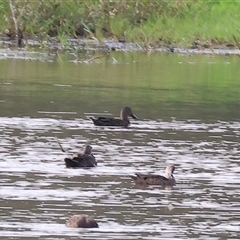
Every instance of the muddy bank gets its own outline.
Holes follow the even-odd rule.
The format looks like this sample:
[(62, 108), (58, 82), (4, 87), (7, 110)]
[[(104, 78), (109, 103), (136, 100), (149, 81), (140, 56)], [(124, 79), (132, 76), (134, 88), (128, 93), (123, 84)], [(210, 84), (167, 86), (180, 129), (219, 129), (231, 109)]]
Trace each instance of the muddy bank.
[[(169, 46), (164, 45), (162, 46), (150, 47), (152, 46), (146, 47), (142, 44), (122, 42), (118, 42), (110, 40), (105, 40), (101, 42), (95, 40), (75, 39), (69, 39), (66, 45), (61, 44), (60, 42), (55, 39), (51, 39), (51, 41), (45, 42), (40, 44), (37, 40), (28, 40), (26, 43), (24, 40), (22, 47), (16, 47), (16, 42), (2, 39), (0, 42), (0, 59), (15, 59), (38, 60), (52, 61), (60, 54), (65, 53), (69, 53), (69, 61), (82, 62), (90, 62), (110, 54), (113, 51), (131, 52), (135, 51), (150, 52), (169, 53), (188, 54), (196, 54), (219, 55), (225, 56), (232, 55), (240, 55), (240, 50), (235, 46), (230, 44), (218, 45), (206, 45), (195, 44), (189, 47)], [(101, 53), (100, 55), (92, 55), (96, 52)]]

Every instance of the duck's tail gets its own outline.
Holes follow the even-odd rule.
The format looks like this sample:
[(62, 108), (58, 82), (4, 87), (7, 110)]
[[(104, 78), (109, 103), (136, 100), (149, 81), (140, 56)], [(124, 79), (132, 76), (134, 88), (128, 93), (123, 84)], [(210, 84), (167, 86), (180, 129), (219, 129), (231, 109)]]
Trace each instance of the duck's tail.
[(89, 117), (92, 121), (95, 125), (96, 123), (96, 119), (92, 117)]
[(138, 176), (137, 178), (137, 175), (127, 175), (134, 180), (137, 180)]

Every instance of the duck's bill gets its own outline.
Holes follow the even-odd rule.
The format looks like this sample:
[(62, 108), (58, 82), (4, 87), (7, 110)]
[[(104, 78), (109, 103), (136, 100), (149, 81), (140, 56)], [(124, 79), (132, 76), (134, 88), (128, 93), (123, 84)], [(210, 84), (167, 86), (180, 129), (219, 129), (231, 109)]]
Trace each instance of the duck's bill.
[(137, 116), (132, 113), (130, 116), (134, 119), (138, 119)]

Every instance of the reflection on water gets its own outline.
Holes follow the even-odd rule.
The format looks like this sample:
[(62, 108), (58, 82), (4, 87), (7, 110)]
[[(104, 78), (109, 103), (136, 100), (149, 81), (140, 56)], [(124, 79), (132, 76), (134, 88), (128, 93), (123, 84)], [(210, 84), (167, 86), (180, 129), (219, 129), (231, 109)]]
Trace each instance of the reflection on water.
[[(12, 239), (26, 240), (33, 239), (49, 240), (54, 239), (177, 239), (239, 239), (240, 231), (240, 207), (239, 203), (240, 179), (239, 148), (240, 126), (239, 122), (240, 112), (239, 58), (224, 58), (205, 56), (188, 56), (114, 52), (108, 57), (117, 60), (113, 63), (107, 59), (95, 64), (75, 64), (59, 60), (51, 62), (1, 60), (0, 69), (0, 179), (1, 183), (0, 190), (0, 232), (1, 240)], [(176, 167), (174, 174), (178, 184), (171, 189), (163, 189), (156, 186), (142, 187), (134, 185), (129, 175), (139, 172), (163, 174), (165, 166), (173, 163)], [(118, 116), (121, 108), (129, 105), (140, 120), (131, 120), (131, 128), (95, 127), (89, 117), (103, 115)], [(86, 142), (93, 147), (93, 153), (98, 162), (98, 167), (91, 169), (65, 169), (64, 158), (74, 152), (80, 152)], [(68, 217), (80, 213), (87, 213), (99, 222), (100, 229), (69, 229), (65, 227), (65, 222)], [(63, 146), (70, 153), (62, 153), (55, 138), (59, 138)]]
[[(134, 121), (129, 129), (98, 127), (93, 126), (90, 120), (83, 119), (69, 120), (45, 118), (16, 118), (1, 117), (0, 175), (1, 183), (0, 193), (1, 197), (0, 206), (2, 214), (0, 225), (2, 239), (30, 239), (34, 238), (43, 239), (75, 239), (79, 236), (83, 239), (131, 239), (135, 238), (150, 239), (195, 238), (199, 237), (211, 239), (236, 239), (239, 234), (239, 220), (240, 212), (238, 192), (240, 188), (239, 144), (240, 126), (238, 122), (224, 122), (206, 123), (196, 120), (181, 121), (173, 120), (167, 122), (140, 120)], [(137, 171), (163, 173), (164, 169), (167, 164), (175, 164), (177, 185), (172, 189), (164, 189), (154, 186), (142, 188), (133, 184), (129, 176)], [(88, 142), (93, 146), (93, 152), (98, 162), (98, 167), (91, 169), (66, 169), (63, 160), (67, 154), (61, 152), (56, 141), (56, 136), (60, 139), (66, 149), (73, 152)], [(64, 224), (68, 216), (78, 213), (86, 213), (92, 215), (98, 222), (101, 228), (92, 230), (67, 229)]]

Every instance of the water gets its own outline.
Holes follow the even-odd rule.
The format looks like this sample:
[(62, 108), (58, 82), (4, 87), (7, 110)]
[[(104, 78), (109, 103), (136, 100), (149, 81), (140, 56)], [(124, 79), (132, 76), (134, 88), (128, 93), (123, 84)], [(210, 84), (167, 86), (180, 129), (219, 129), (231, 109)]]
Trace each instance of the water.
[[(0, 93), (0, 137), (1, 141), (0, 148), (0, 208), (1, 212), (0, 225), (1, 240), (12, 239), (110, 239), (239, 239), (240, 231), (240, 210), (239, 201), (240, 179), (239, 148), (240, 126), (239, 122), (240, 110), (239, 59), (218, 57), (169, 55), (155, 54), (148, 56), (142, 53), (112, 53), (117, 63), (107, 59), (91, 64), (74, 64), (65, 60), (50, 62), (11, 60), (1, 60)], [(134, 185), (129, 175), (139, 172), (151, 172), (162, 174), (167, 164), (176, 165), (175, 177), (178, 184), (172, 189), (163, 189), (156, 186), (142, 187)], [(120, 108), (128, 104), (140, 120), (132, 120), (130, 129), (94, 126), (88, 116), (97, 116), (101, 114), (119, 115)], [(92, 169), (65, 169), (63, 158), (75, 151), (81, 151), (85, 143), (91, 144), (99, 166)], [(68, 216), (84, 212), (94, 217), (100, 225), (99, 229), (70, 229), (64, 226)], [(61, 153), (55, 138), (59, 138), (63, 146), (70, 153)]]

